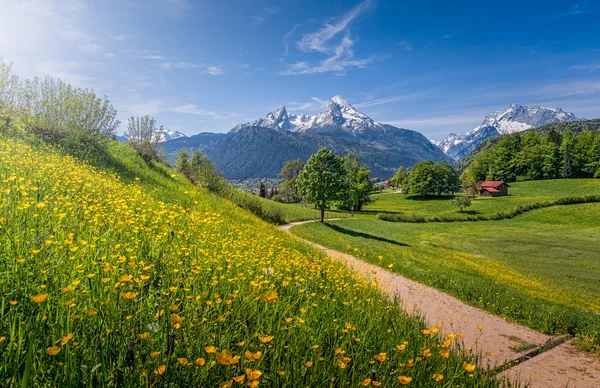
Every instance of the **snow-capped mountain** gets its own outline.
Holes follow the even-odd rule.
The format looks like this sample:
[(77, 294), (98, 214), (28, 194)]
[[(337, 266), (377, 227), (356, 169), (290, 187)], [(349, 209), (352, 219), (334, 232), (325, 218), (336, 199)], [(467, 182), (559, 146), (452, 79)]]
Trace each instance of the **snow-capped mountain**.
[(343, 132), (355, 135), (362, 133), (371, 129), (378, 129), (383, 130), (383, 124), (377, 122), (371, 119), (367, 116), (359, 112), (340, 96), (335, 96), (329, 101), (324, 109), (318, 115), (310, 116), (303, 114), (298, 115), (292, 114), (287, 111), (285, 106), (280, 107), (263, 118), (250, 122), (236, 125), (230, 132), (235, 133), (247, 127), (261, 127), (279, 130), (306, 133), (320, 133)]
[(456, 160), (465, 156), (477, 147), (485, 139), (492, 136), (509, 134), (524, 131), (528, 129), (538, 127), (555, 122), (569, 122), (581, 120), (573, 114), (565, 111), (559, 108), (547, 108), (536, 106), (524, 106), (516, 103), (512, 103), (509, 108), (504, 111), (496, 111), (491, 113), (484, 119), (483, 123), (465, 134), (459, 134), (451, 133), (442, 141), (436, 144), (446, 155)]
[(157, 130), (156, 134), (158, 137), (158, 142), (161, 143), (171, 140), (178, 139), (178, 138), (187, 137), (186, 135), (180, 132), (173, 130), (165, 130), (161, 132)]
[[(173, 130), (165, 130), (161, 131), (155, 131), (154, 134), (157, 138), (159, 143), (163, 143), (172, 140), (180, 138), (186, 138), (186, 135), (180, 132)], [(128, 140), (127, 135), (120, 135), (115, 137), (119, 142), (127, 142)]]

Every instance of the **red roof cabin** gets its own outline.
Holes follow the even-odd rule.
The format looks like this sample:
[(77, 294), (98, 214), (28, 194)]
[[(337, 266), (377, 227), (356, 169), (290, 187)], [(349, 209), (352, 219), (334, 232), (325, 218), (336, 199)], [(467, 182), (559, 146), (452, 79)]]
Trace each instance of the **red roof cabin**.
[(508, 191), (509, 185), (503, 181), (487, 181), (479, 183), (479, 194), (482, 196), (489, 196), (493, 197), (504, 196), (508, 195)]

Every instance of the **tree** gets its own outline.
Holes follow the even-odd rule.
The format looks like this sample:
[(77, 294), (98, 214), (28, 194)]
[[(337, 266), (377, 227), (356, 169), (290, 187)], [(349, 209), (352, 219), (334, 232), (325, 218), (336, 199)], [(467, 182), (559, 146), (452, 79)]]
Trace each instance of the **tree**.
[(334, 155), (330, 149), (322, 148), (310, 157), (304, 168), (298, 177), (297, 182), (300, 194), (308, 201), (314, 203), (321, 213), (320, 219), (323, 223), (325, 209), (329, 207), (333, 202), (339, 200), (345, 187), (345, 176), (344, 163), (342, 159)]
[(351, 152), (342, 158), (344, 163), (345, 173), (345, 193), (342, 198), (340, 205), (340, 208), (345, 210), (356, 211), (360, 211), (363, 205), (368, 203), (371, 201), (370, 194), (373, 189), (373, 183), (370, 178), (370, 171), (364, 163), (359, 163), (358, 157)]
[(394, 175), (390, 180), (391, 185), (396, 189), (400, 188), (401, 190), (404, 183), (408, 177), (410, 173), (409, 169), (403, 166), (400, 166), (397, 170)]
[[(468, 178), (462, 180), (462, 186), (464, 191), (466, 195), (471, 194), (474, 199), (475, 196), (479, 190), (479, 186), (477, 182), (475, 182), (472, 180), (468, 180)], [(463, 176), (460, 177), (463, 178)]]
[(451, 165), (446, 162), (436, 163), (430, 160), (415, 163), (409, 176), (405, 181), (405, 186), (407, 186), (407, 194), (423, 196), (440, 196), (443, 194), (452, 194), (458, 190), (459, 186), (459, 181), (457, 173)]
[(265, 198), (266, 198), (267, 192), (265, 184), (261, 182), (260, 184), (259, 195), (260, 197)]
[(466, 196), (455, 196), (453, 200), (452, 199), (452, 204), (454, 207), (458, 207), (460, 210), (460, 212), (463, 212), (463, 209), (471, 206), (472, 202), (470, 197)]
[(160, 138), (160, 134), (163, 130), (163, 127), (157, 128), (156, 120), (148, 115), (140, 117), (135, 117), (133, 116), (128, 119), (128, 128), (125, 134), (131, 147), (135, 149), (142, 158), (147, 162), (158, 159), (158, 154), (157, 145)]
[(299, 157), (298, 159), (286, 162), (283, 167), (279, 175), (283, 180), (281, 184), (281, 187), (283, 195), (288, 196), (293, 200), (291, 201), (296, 201), (300, 199), (300, 194), (298, 190), (297, 179), (305, 164)]
[(189, 158), (188, 154), (187, 149), (183, 148), (179, 152), (175, 165), (175, 170), (183, 174), (187, 179), (192, 180), (192, 172), (189, 160), (187, 159)]

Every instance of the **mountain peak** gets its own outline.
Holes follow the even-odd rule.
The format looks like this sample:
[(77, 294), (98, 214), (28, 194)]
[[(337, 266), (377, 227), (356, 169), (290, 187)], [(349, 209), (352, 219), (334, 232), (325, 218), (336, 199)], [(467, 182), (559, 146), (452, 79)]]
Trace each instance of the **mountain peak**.
[(345, 107), (351, 107), (351, 106), (345, 99), (338, 95), (335, 95), (330, 101), (340, 106)]
[(310, 117), (304, 114), (298, 115), (287, 112), (286, 107), (282, 106), (267, 114), (265, 118), (258, 119), (251, 122), (236, 125), (230, 132), (236, 132), (248, 126), (268, 128), (287, 131), (319, 133), (336, 132), (347, 133), (353, 135), (370, 130), (377, 130), (381, 132), (385, 131), (383, 125), (373, 120), (364, 114), (359, 112), (342, 97), (336, 94), (318, 115)]
[(506, 110), (492, 112), (486, 116), (482, 124), (464, 135), (458, 134), (451, 134), (438, 145), (446, 155), (456, 160), (467, 155), (471, 151), (480, 143), (488, 137), (492, 136), (509, 134), (524, 131), (531, 128), (540, 127), (547, 124), (555, 122), (569, 122), (581, 120), (573, 114), (565, 111), (560, 108), (547, 108), (534, 105), (522, 105), (518, 103), (512, 103)]

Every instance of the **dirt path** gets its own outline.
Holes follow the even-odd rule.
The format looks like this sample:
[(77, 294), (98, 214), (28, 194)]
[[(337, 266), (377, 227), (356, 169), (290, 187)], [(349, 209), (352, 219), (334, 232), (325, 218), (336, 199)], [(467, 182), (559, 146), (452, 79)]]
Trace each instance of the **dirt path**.
[[(440, 330), (443, 334), (452, 333), (464, 334), (464, 345), (467, 350), (470, 346), (473, 352), (481, 355), (479, 363), (482, 368), (493, 368), (520, 357), (531, 351), (531, 346), (527, 351), (519, 353), (511, 349), (530, 344), (539, 347), (552, 340), (550, 336), (540, 333), (529, 328), (508, 322), (483, 310), (468, 305), (455, 298), (440, 291), (360, 260), (353, 256), (324, 247), (306, 240), (300, 239), (322, 251), (329, 256), (346, 264), (353, 270), (372, 281), (377, 281), (381, 290), (391, 298), (399, 298), (406, 312), (422, 317), (428, 326), (443, 325)], [(513, 380), (518, 377), (522, 382), (529, 382), (531, 387), (574, 387), (583, 388), (600, 387), (600, 361), (592, 356), (578, 350), (568, 342), (546, 351), (501, 373), (500, 376)], [(305, 221), (283, 225), (278, 228), (288, 233), (293, 226), (316, 221)]]

